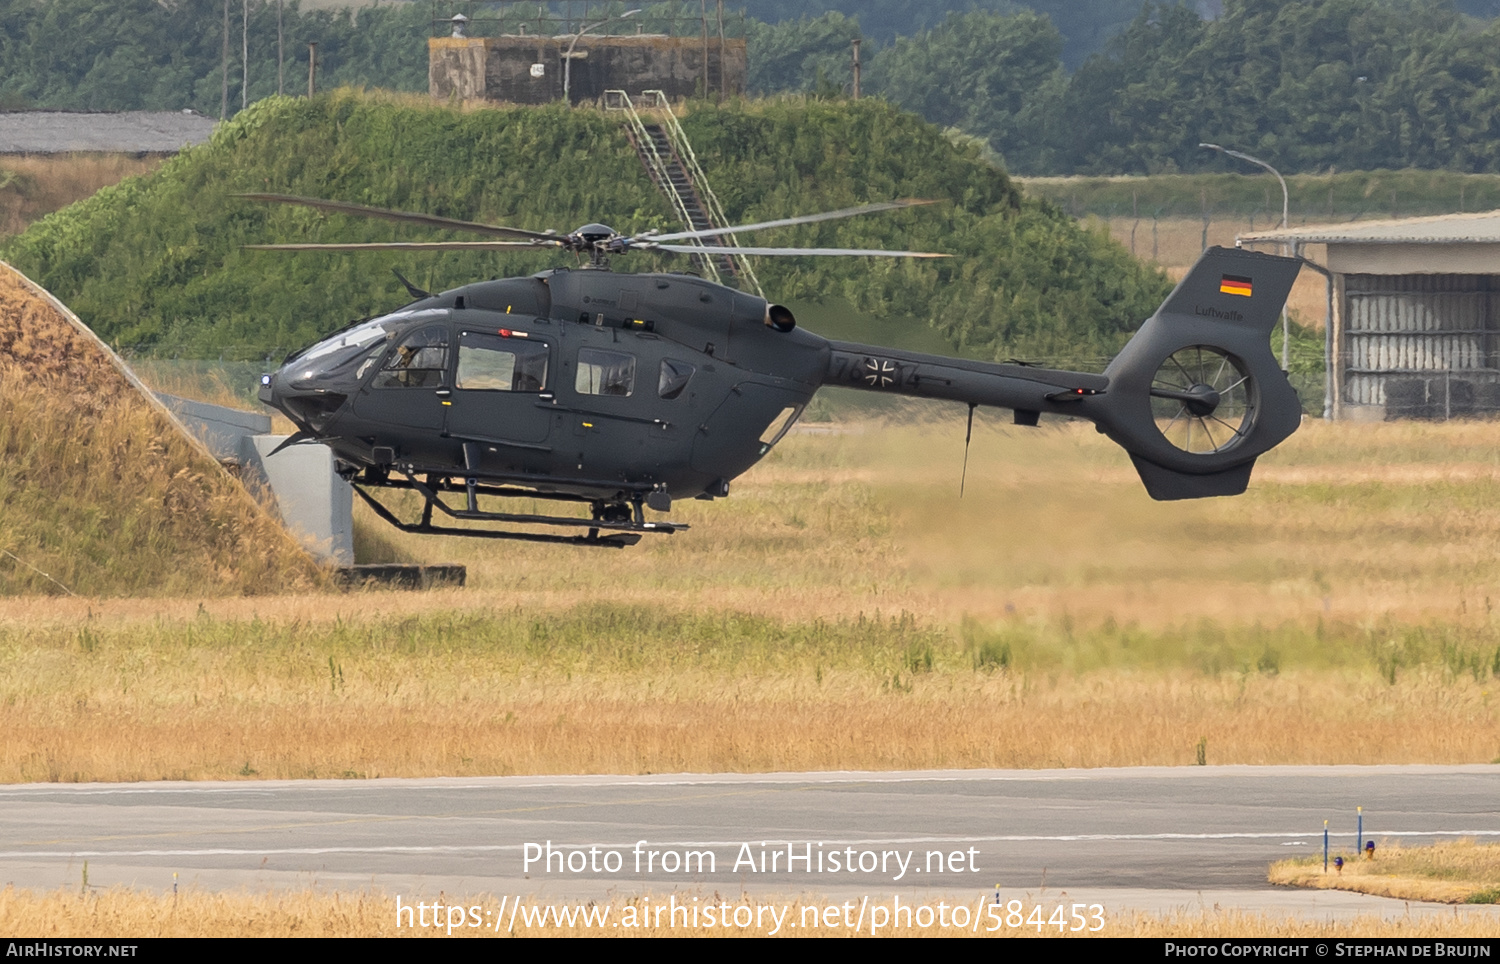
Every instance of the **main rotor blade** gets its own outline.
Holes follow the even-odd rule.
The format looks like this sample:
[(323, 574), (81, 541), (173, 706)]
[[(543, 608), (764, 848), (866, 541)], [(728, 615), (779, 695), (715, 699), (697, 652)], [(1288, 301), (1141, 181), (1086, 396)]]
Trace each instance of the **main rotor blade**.
[[(359, 251), (363, 250), (412, 251), (465, 251), (506, 249), (515, 247), (534, 248), (549, 246), (539, 242), (523, 241), (488, 241), (484, 242), (403, 242), (381, 243), (317, 243), (255, 244), (241, 246), (247, 250), (315, 251)], [(560, 243), (557, 239), (550, 239), (554, 245)]]
[(405, 212), (336, 201), (276, 194), (248, 193), (231, 195), (241, 199), (297, 205), (338, 213), (377, 218), (444, 229), (465, 231), (503, 237), (517, 237), (535, 240), (555, 240), (557, 235), (466, 221), (412, 212)]
[(950, 254), (860, 249), (725, 247), (706, 247), (664, 244), (658, 245), (638, 244), (631, 246), (635, 249), (659, 250), (716, 256), (721, 255), (804, 256), (852, 256), (930, 258), (949, 258)]
[(893, 202), (880, 202), (853, 208), (817, 214), (737, 226), (655, 235), (635, 235), (636, 239), (654, 241), (670, 241), (709, 237), (844, 218), (894, 209), (938, 203), (934, 200), (907, 199)]

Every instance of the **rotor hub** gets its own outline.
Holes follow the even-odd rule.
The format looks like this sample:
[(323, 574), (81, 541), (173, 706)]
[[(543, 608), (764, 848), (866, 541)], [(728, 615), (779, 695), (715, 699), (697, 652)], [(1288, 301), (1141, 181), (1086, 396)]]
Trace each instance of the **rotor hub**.
[(1220, 393), (1211, 386), (1200, 382), (1192, 385), (1184, 394), (1190, 397), (1184, 399), (1185, 406), (1189, 413), (1200, 418), (1212, 415), (1218, 407), (1221, 399)]
[(1231, 449), (1243, 441), (1254, 424), (1257, 396), (1255, 385), (1241, 362), (1219, 348), (1207, 344), (1179, 348), (1161, 362), (1153, 378), (1149, 392), (1153, 419), (1167, 442), (1179, 450), (1194, 455), (1211, 455)]
[(599, 223), (590, 223), (576, 229), (571, 233), (570, 238), (576, 239), (580, 247), (592, 247), (618, 236), (612, 227)]

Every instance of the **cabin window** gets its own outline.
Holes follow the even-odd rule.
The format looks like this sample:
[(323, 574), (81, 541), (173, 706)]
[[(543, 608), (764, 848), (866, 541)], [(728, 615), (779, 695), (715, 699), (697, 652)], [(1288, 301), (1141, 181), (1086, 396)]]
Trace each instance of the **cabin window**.
[(545, 390), (549, 349), (545, 342), (481, 332), (462, 331), (460, 335), (457, 370), (456, 387), (462, 390), (537, 392)]
[(435, 388), (443, 386), (448, 356), (448, 330), (446, 326), (436, 325), (421, 329), (409, 335), (397, 345), (374, 380), (372, 388), (404, 387), (409, 388)]
[(576, 393), (586, 395), (627, 396), (633, 394), (636, 358), (627, 353), (584, 348), (579, 350), (575, 386)]
[(790, 429), (795, 422), (801, 410), (801, 406), (784, 408), (779, 415), (770, 422), (759, 438), (763, 446), (763, 452), (774, 446)]
[(662, 361), (660, 368), (658, 391), (660, 397), (664, 399), (676, 399), (681, 395), (695, 369), (687, 363), (668, 359)]

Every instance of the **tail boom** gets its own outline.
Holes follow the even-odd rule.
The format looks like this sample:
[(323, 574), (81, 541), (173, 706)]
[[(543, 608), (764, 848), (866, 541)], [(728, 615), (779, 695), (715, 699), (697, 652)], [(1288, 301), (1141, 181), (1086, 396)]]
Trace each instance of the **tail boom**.
[(1081, 400), (1106, 392), (1110, 380), (1104, 375), (1047, 369), (1017, 364), (994, 363), (909, 352), (845, 342), (830, 342), (831, 353), (824, 385), (837, 385), (850, 388), (1011, 409), (1021, 413), (1078, 414)]
[(1297, 260), (1217, 246), (1207, 251), (1101, 375), (942, 357), (845, 342), (832, 342), (824, 384), (1012, 409), (1019, 424), (1035, 425), (1041, 412), (1086, 418), (1128, 451), (1149, 494), (1159, 501), (1243, 493), (1256, 458), (1288, 437), (1300, 424), (1302, 405), (1271, 351), (1269, 338), (1301, 265)]

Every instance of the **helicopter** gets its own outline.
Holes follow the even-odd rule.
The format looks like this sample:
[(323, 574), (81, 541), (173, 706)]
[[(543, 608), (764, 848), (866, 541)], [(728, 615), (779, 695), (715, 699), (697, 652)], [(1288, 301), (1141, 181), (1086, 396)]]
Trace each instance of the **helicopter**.
[[(727, 228), (622, 235), (603, 223), (542, 232), (290, 195), (246, 194), (242, 198), (489, 235), (487, 241), (246, 245), (257, 250), (484, 250), (531, 246), (573, 253), (587, 263), (429, 293), (396, 274), (415, 300), (395, 311), (349, 325), (288, 357), (277, 371), (262, 375), (259, 398), (291, 419), (297, 430), (282, 445), (319, 442), (333, 449), (337, 471), (380, 518), (403, 531), (617, 548), (688, 527), (645, 515), (670, 512), (674, 500), (726, 498), (732, 481), (762, 459), (788, 432), (821, 386), (967, 403), (970, 428), (977, 405), (1011, 410), (1016, 425), (1036, 426), (1043, 413), (1086, 419), (1127, 451), (1149, 495), (1158, 501), (1232, 495), (1245, 492), (1256, 458), (1295, 432), (1301, 420), (1301, 402), (1271, 352), (1270, 334), (1300, 268), (1298, 260), (1235, 248), (1210, 247), (1101, 374), (954, 358), (823, 338), (799, 326), (789, 308), (688, 273), (616, 273), (610, 259), (641, 250), (703, 254), (703, 238), (869, 214), (932, 202), (903, 200)], [(946, 257), (936, 253), (855, 249), (745, 247), (739, 253), (774, 256)], [(494, 501), (519, 498), (586, 505), (588, 516), (497, 511)], [(381, 496), (390, 490), (416, 492), (423, 506), (416, 521), (404, 519)]]

